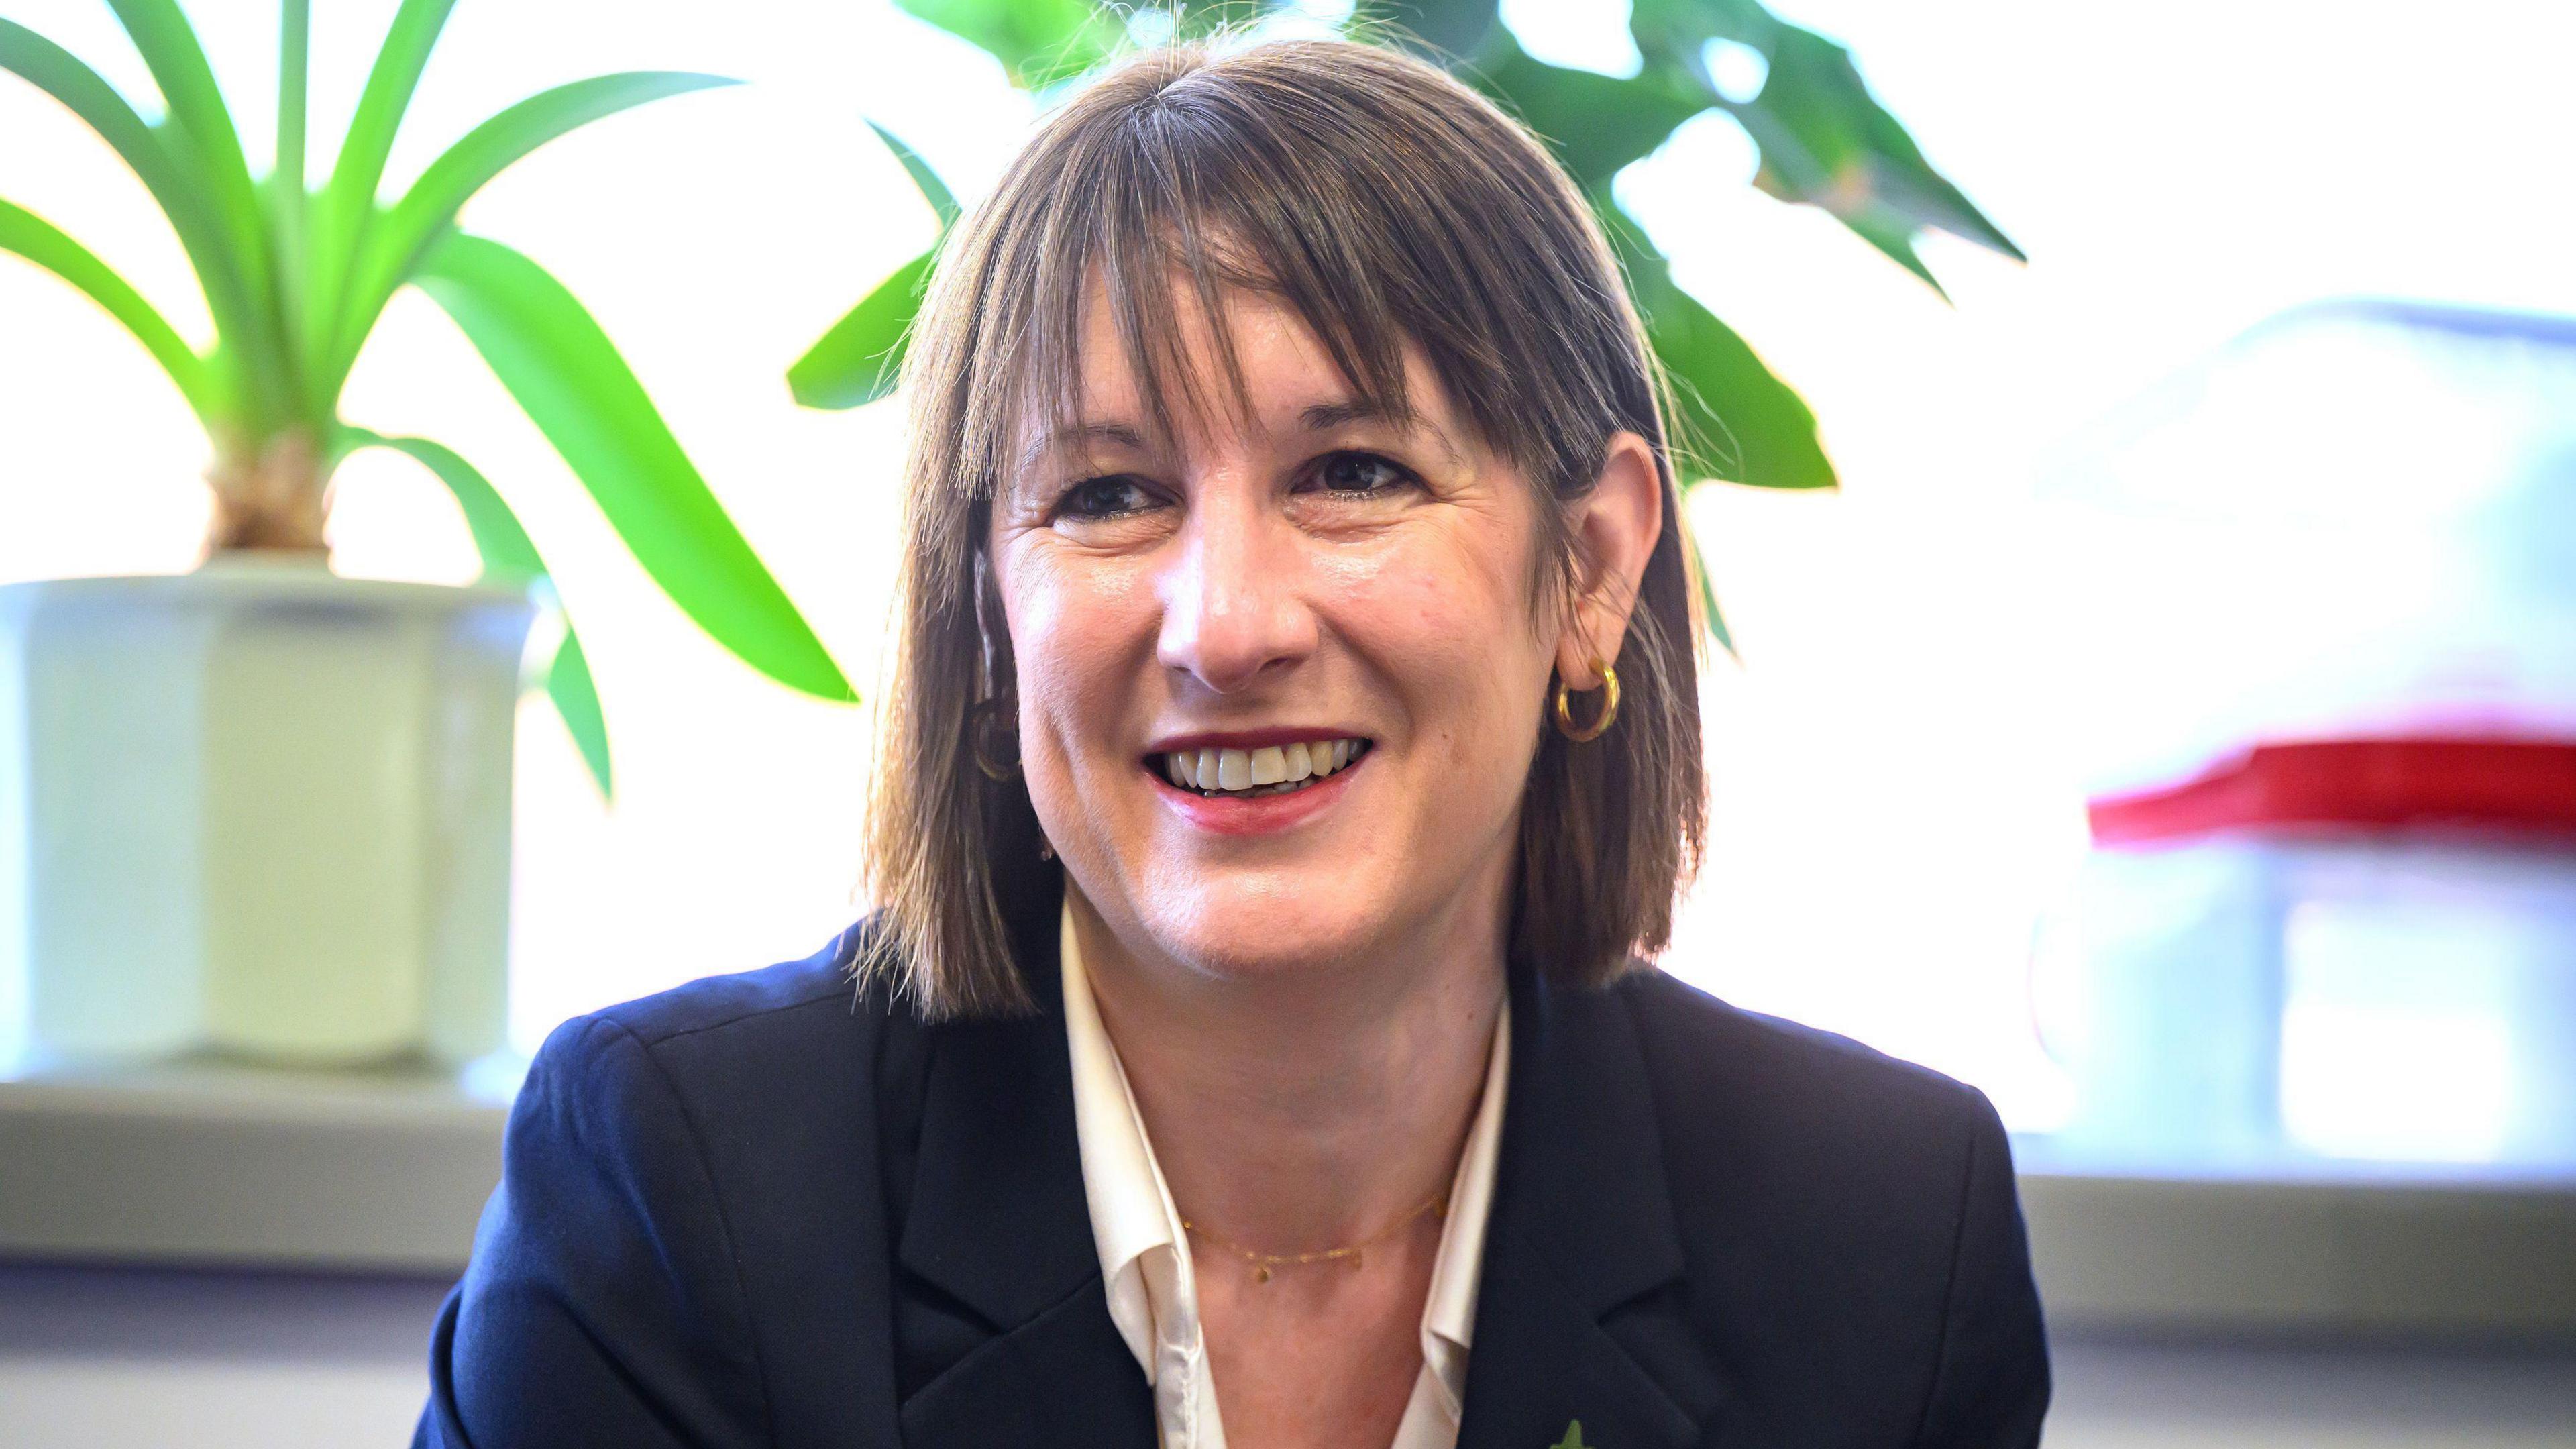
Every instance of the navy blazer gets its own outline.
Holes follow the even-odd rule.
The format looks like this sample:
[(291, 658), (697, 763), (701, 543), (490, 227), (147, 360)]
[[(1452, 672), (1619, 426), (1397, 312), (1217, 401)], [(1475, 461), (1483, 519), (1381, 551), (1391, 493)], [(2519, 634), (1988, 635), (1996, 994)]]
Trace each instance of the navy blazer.
[[(504, 1179), (483, 1218), (471, 1263), (433, 1331), (431, 1396), (414, 1444), (452, 1449), (863, 1449), (1094, 1445), (1154, 1449), (1152, 1393), (1108, 1313), (1080, 1173), (1050, 900), (1020, 921), (1021, 961), (1047, 1010), (1036, 1018), (925, 1025), (880, 990), (854, 991), (849, 974), (866, 922), (809, 960), (706, 981), (565, 1023), (541, 1050), (510, 1117)], [(1738, 1010), (1653, 971), (1596, 991), (1561, 988), (1514, 969), (1510, 1087), (1464, 1402), (1460, 1449), (1547, 1449), (1576, 1421), (1594, 1449), (2035, 1445), (2050, 1389), (2046, 1353), (2004, 1129), (1976, 1090), (1829, 1035)]]

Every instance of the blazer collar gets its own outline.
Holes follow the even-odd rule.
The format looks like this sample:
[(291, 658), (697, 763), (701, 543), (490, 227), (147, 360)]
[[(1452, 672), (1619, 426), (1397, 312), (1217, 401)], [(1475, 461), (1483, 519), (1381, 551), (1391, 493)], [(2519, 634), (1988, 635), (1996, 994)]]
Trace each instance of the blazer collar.
[(942, 1024), (932, 1029), (912, 1202), (897, 1253), (900, 1262), (1006, 1332), (1025, 1323), (1099, 1276), (1079, 1156), (1054, 926), (1061, 895), (1048, 891), (1044, 930), (1034, 927), (1040, 913), (1031, 908), (1011, 922), (1017, 961), (1040, 1010), (1029, 1016)]
[(896, 1257), (904, 1268), (985, 1321), (994, 1335), (912, 1396), (900, 1408), (900, 1441), (924, 1449), (982, 1449), (988, 1445), (1049, 1443), (1151, 1449), (1156, 1439), (1150, 1388), (1108, 1313), (1083, 1185), (1059, 981), (1055, 924), (1061, 894), (1051, 889), (1011, 922), (1017, 962), (1041, 1010), (1028, 1017), (945, 1024), (931, 1030), (912, 1197)]
[[(1579, 1419), (1586, 1441), (1613, 1449), (1686, 1449), (1726, 1395), (1681, 1314), (1683, 1259), (1642, 1048), (1620, 992), (1553, 987), (1517, 966), (1512, 974), (1512, 1059), (1501, 1156), (1488, 1228), (1458, 1449), (1547, 1449)], [(933, 1031), (912, 1201), (897, 1255), (903, 1266), (990, 1323), (999, 1340), (972, 1353), (905, 1407), (906, 1441), (930, 1445), (1008, 1442), (1026, 1425), (1062, 1442), (1153, 1445), (1152, 1393), (1108, 1315), (1082, 1180), (1053, 929), (1060, 898), (1051, 891), (1013, 924), (1020, 964), (1041, 1009), (1034, 1017), (944, 1025)], [(1651, 1372), (1630, 1345), (1646, 1346)]]
[(1726, 1394), (1684, 1316), (1684, 1257), (1665, 1171), (1652, 1084), (1623, 992), (1553, 986), (1522, 966), (1513, 973), (1513, 1059), (1502, 1154), (1488, 1236), (1458, 1449), (1547, 1449), (1580, 1421), (1584, 1442), (1614, 1449), (1679, 1449), (1702, 1442), (1702, 1430)]

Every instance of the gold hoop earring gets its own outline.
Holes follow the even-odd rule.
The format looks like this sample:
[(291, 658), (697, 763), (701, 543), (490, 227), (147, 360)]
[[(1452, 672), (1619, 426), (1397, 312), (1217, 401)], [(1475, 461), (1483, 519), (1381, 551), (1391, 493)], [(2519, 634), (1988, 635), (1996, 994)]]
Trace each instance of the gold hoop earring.
[(1569, 688), (1560, 677), (1555, 691), (1554, 712), (1558, 728), (1565, 737), (1575, 743), (1589, 742), (1608, 730), (1617, 717), (1620, 705), (1620, 688), (1615, 669), (1595, 656), (1590, 661), (1593, 670), (1601, 676), (1604, 697), (1599, 715), (1590, 726), (1578, 729), (1573, 722), (1568, 702)]
[[(1006, 782), (1019, 776), (1019, 766), (1016, 731), (1016, 703), (1012, 696), (1002, 695), (981, 700), (971, 708), (967, 723), (970, 751), (978, 768), (987, 778), (997, 782)], [(1008, 745), (1008, 758), (1002, 757), (1001, 746), (1006, 741)]]

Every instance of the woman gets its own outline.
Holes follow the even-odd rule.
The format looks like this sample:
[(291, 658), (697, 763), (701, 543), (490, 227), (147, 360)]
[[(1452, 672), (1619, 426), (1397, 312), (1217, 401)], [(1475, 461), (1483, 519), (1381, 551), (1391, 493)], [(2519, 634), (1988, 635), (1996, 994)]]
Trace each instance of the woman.
[(1430, 67), (1353, 44), (1303, 43), (1138, 58), (1063, 106), (948, 247), (907, 367), (912, 424), (902, 646), (872, 821), (876, 913), (811, 960), (696, 985), (571, 1022), (548, 1041), (512, 1114), (505, 1180), (436, 1334), (426, 1445), (1453, 1447), (2032, 1444), (2049, 1383), (2004, 1133), (1977, 1092), (1831, 1037), (1733, 1010), (1647, 968), (1703, 829), (1690, 587), (1653, 368), (1611, 256), (1581, 199), (1525, 131)]

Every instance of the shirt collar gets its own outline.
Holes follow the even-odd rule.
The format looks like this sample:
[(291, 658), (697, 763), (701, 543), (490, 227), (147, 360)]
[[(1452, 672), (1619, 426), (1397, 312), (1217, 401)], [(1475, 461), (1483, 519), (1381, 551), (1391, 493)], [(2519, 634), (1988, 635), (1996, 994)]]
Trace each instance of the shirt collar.
[[(1060, 969), (1084, 1184), (1111, 1317), (1151, 1383), (1157, 1382), (1159, 1349), (1199, 1339), (1194, 1279), (1178, 1213), (1161, 1173), (1117, 1051), (1104, 1026), (1092, 993), (1068, 903), (1060, 915)], [(1461, 1413), (1504, 1118), (1510, 1058), (1510, 1000), (1505, 997), (1495, 1024), (1479, 1103), (1456, 1169), (1419, 1333), (1423, 1360), (1453, 1427)]]
[(1118, 1054), (1098, 1014), (1068, 904), (1060, 919), (1060, 958), (1077, 1131), (1086, 1195), (1112, 1318), (1151, 1382), (1156, 1377), (1157, 1340), (1180, 1327), (1170, 1319), (1186, 1315), (1195, 1329), (1195, 1295), (1180, 1234), (1180, 1218), (1154, 1156)]
[(1497, 1018), (1479, 1104), (1458, 1164), (1424, 1311), (1421, 1340), (1424, 1361), (1437, 1378), (1452, 1422), (1460, 1416), (1500, 1145), (1510, 1058), (1510, 1001), (1506, 995)]

